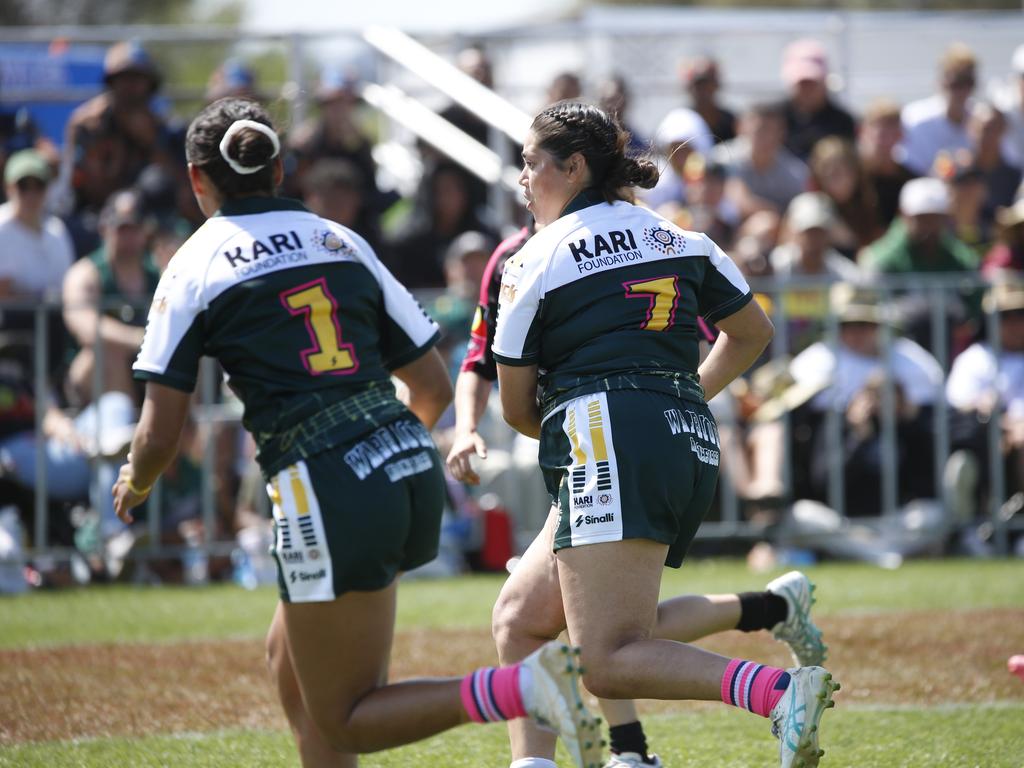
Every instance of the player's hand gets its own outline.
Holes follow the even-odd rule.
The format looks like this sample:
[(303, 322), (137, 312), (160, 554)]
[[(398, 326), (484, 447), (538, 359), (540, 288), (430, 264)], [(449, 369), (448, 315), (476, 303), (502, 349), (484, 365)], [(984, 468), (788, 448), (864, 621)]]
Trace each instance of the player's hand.
[(481, 482), (479, 477), (472, 467), (470, 461), (470, 456), (474, 454), (483, 460), (487, 458), (487, 448), (486, 443), (478, 433), (474, 431), (467, 433), (456, 434), (446, 462), (451, 475), (457, 480), (472, 485), (477, 485)]
[(112, 489), (115, 513), (126, 524), (132, 523), (134, 519), (130, 511), (144, 502), (149, 495), (151, 488), (140, 494), (134, 492), (131, 487), (133, 485), (131, 464), (127, 463), (120, 468), (119, 475)]

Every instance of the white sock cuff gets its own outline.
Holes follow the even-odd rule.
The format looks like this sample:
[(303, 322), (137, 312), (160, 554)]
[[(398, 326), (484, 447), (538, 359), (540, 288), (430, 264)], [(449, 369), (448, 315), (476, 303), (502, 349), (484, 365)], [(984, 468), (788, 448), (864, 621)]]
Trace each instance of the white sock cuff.
[(509, 768), (558, 768), (554, 761), (542, 758), (532, 757), (517, 760), (511, 763)]

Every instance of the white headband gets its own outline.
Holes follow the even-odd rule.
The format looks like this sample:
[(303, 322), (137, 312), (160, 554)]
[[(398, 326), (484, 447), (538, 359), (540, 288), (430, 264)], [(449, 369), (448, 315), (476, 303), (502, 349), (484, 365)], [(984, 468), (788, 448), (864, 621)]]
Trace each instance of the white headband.
[(246, 119), (235, 121), (226, 131), (219, 145), (220, 153), (229, 166), (237, 173), (243, 175), (253, 174), (264, 168), (266, 164), (253, 167), (244, 166), (230, 156), (228, 152), (231, 140), (237, 133), (246, 128), (251, 128), (265, 135), (271, 140), (274, 150), (271, 159), (278, 156), (280, 149), (279, 139), (274, 130), (262, 123)]

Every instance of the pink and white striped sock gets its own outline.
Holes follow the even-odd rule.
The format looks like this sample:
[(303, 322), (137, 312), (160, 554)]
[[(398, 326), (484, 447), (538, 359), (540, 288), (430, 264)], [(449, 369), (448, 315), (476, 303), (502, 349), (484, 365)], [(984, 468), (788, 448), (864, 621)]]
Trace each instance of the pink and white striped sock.
[(472, 721), (480, 723), (510, 720), (526, 716), (520, 684), (520, 663), (506, 667), (490, 667), (480, 668), (462, 679), (460, 689), (462, 703)]
[(733, 659), (728, 664), (721, 683), (721, 695), (724, 703), (746, 709), (767, 718), (784, 693), (789, 684), (790, 676), (784, 669), (772, 667), (738, 659)]

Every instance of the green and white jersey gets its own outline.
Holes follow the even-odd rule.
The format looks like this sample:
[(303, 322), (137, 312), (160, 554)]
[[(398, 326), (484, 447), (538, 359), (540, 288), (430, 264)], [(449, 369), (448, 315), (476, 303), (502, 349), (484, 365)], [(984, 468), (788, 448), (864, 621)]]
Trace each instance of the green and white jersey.
[(731, 259), (704, 234), (682, 230), (653, 211), (621, 201), (608, 205), (584, 193), (571, 204), (569, 212), (539, 232), (505, 265), (493, 351), (496, 362), (507, 365), (538, 365), (541, 406), (545, 414), (564, 401), (589, 393), (619, 389), (646, 389), (668, 392), (687, 399), (704, 400), (698, 379), (698, 315), (713, 323), (736, 312), (753, 298), (749, 286)]
[(420, 357), (438, 340), (438, 328), (409, 293), (380, 262), (366, 241), (349, 229), (315, 215), (294, 201), (277, 198), (249, 198), (228, 203), (190, 238), (174, 256), (159, 284), (149, 313), (145, 336), (134, 370), (136, 377), (189, 392), (194, 389), (201, 355), (217, 358), (244, 407), (243, 423), (257, 439), (260, 465), (269, 476), (298, 460), (372, 430), (406, 412), (395, 396), (389, 372)]

